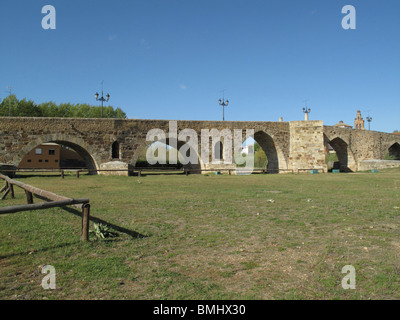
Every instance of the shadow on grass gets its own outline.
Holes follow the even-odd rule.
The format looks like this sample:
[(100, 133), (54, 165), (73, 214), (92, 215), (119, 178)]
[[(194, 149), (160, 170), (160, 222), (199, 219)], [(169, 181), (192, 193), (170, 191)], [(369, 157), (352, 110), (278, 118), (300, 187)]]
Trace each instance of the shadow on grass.
[[(109, 223), (101, 219), (91, 216), (90, 217), (90, 221), (97, 223), (105, 224), (111, 228), (117, 231), (128, 235), (136, 239), (140, 239), (149, 237), (150, 236), (140, 234), (140, 233)], [(81, 240), (77, 240), (72, 242), (62, 244), (55, 246), (43, 248), (38, 250), (34, 250), (35, 253), (44, 252), (50, 250), (62, 248), (81, 243)], [(0, 256), (0, 260), (17, 256), (25, 255), (31, 253), (31, 251), (23, 251), (25, 252), (14, 253), (6, 255)], [(66, 207), (62, 207), (60, 208), (81, 218), (83, 214), (77, 209), (70, 208)], [(105, 242), (116, 241), (115, 239), (109, 240), (104, 240)]]
[[(101, 223), (106, 225), (115, 230), (121, 233), (127, 234), (129, 236), (136, 239), (140, 239), (149, 237), (149, 236), (141, 234), (135, 231), (124, 228), (107, 222), (99, 218), (93, 217), (95, 216), (90, 216), (90, 221), (97, 223)], [(61, 244), (56, 246), (39, 249), (34, 251), (35, 253), (48, 251), (49, 250), (66, 247), (68, 246), (77, 244), (82, 242), (79, 240), (73, 242)], [(66, 207), (60, 207), (60, 208), (81, 218), (83, 213), (77, 209)], [(23, 251), (25, 252), (14, 253), (6, 255), (0, 256), (0, 260), (17, 256), (29, 254), (31, 252)], [(45, 200), (47, 199), (37, 196), (35, 197)], [(115, 239), (111, 240), (115, 242)], [(106, 241), (108, 240), (103, 240)]]
[(142, 172), (140, 176), (136, 174), (136, 171), (134, 177), (138, 178), (142, 177), (151, 176), (170, 176), (185, 175), (185, 173), (179, 172), (148, 172), (144, 173)]
[[(149, 236), (141, 234), (138, 232), (124, 228), (95, 217), (90, 216), (90, 221), (98, 223), (102, 223), (119, 232), (124, 233), (136, 239), (141, 239), (149, 237)], [(83, 242), (80, 240), (76, 240), (76, 241), (65, 243), (55, 246), (44, 248), (38, 250), (34, 250), (35, 253), (44, 252), (51, 250), (62, 248), (78, 244)], [(24, 252), (12, 253), (4, 256), (0, 256), (0, 260), (1, 260), (18, 256), (26, 255), (32, 253), (32, 251), (22, 251)], [(66, 207), (60, 207), (64, 210), (77, 216), (81, 218), (83, 214), (77, 209), (70, 208)], [(111, 239), (109, 240), (105, 239), (104, 242), (116, 241), (116, 239)], [(44, 197), (43, 200), (47, 200)], [(36, 198), (41, 198), (40, 196)]]
[[(104, 224), (113, 229), (117, 231), (128, 235), (134, 238), (138, 238), (140, 239), (148, 237), (147, 235), (144, 235), (132, 230), (127, 229), (110, 223), (99, 218), (93, 217), (95, 216), (90, 216), (90, 221), (91, 221), (95, 223), (100, 223)], [(79, 210), (67, 207), (62, 207), (62, 209), (71, 213), (77, 216), (82, 217), (82, 214)]]
[[(135, 231), (131, 230), (109, 223), (106, 221), (99, 218), (93, 217), (95, 216), (90, 215), (89, 220), (95, 223), (101, 223), (106, 225), (113, 229), (122, 233), (124, 233), (134, 238), (139, 238), (139, 239), (148, 237), (149, 236), (143, 235)], [(62, 209), (77, 216), (82, 217), (82, 212), (77, 209), (72, 208), (68, 207), (59, 207)], [(38, 195), (35, 195), (35, 197), (45, 201), (49, 200), (45, 198)]]
[(68, 243), (64, 243), (56, 246), (48, 247), (32, 251), (31, 250), (27, 251), (20, 252), (18, 253), (14, 253), (6, 255), (0, 256), (0, 260), (1, 260), (13, 257), (25, 255), (30, 254), (34, 252), (36, 255), (36, 253), (45, 252), (49, 250), (64, 248), (69, 246), (74, 245), (81, 243), (81, 241), (80, 240), (76, 240), (76, 241)]

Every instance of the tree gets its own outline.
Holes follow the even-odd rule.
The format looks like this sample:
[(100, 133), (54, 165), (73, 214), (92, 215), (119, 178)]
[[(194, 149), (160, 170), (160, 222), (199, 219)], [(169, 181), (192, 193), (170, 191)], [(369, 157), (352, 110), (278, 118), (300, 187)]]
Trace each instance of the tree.
[(15, 111), (13, 110), (17, 109), (18, 104), (18, 100), (14, 94), (11, 94), (5, 98), (0, 105), (0, 116), (13, 116)]
[[(31, 117), (64, 117), (87, 118), (101, 118), (101, 107), (87, 104), (78, 104), (74, 105), (70, 103), (62, 103), (58, 105), (53, 101), (36, 104), (31, 100), (18, 100), (16, 96), (11, 94), (0, 103), (0, 116)], [(111, 105), (103, 108), (103, 118), (115, 118), (126, 119), (126, 114), (119, 108), (114, 109)]]
[(41, 116), (44, 117), (58, 117), (57, 106), (54, 102), (46, 102), (38, 105), (38, 107), (41, 111)]
[(41, 115), (41, 111), (40, 111), (32, 100), (26, 101), (28, 100), (24, 99), (18, 102), (13, 112), (13, 116), (22, 117), (26, 116), (35, 117), (40, 117)]
[(260, 148), (255, 152), (254, 159), (254, 167), (257, 168), (266, 168), (268, 161), (267, 157), (264, 151)]
[(126, 114), (122, 109), (118, 108), (116, 108), (115, 111), (115, 118), (127, 119), (125, 118), (127, 118)]

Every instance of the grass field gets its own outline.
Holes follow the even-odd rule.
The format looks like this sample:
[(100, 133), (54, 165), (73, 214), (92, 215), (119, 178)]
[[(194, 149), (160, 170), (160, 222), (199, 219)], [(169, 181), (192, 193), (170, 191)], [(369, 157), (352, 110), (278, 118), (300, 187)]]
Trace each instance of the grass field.
[[(119, 236), (106, 240), (98, 240), (92, 233), (90, 243), (80, 242), (81, 220), (79, 211), (56, 209), (0, 215), (0, 299), (400, 299), (400, 198), (400, 170), (394, 169), (374, 173), (228, 176), (230, 175), (150, 175), (143, 177), (89, 176), (73, 177), (30, 177), (17, 180), (66, 196), (77, 198), (91, 198), (91, 215), (108, 223)], [(56, 271), (56, 290), (44, 290), (41, 285), (44, 276), (41, 272), (43, 265), (53, 265)], [(347, 265), (355, 266), (356, 273), (356, 289), (344, 290), (341, 285), (343, 277), (342, 268)], [(16, 198), (0, 201), (0, 206), (24, 204), (26, 200), (23, 191), (16, 187)]]

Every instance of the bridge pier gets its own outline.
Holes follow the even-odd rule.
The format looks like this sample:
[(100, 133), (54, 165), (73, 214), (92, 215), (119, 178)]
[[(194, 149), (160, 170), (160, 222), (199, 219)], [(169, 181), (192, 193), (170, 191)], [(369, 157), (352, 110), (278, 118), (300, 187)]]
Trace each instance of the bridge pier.
[(324, 127), (322, 121), (294, 121), (290, 123), (290, 147), (289, 168), (295, 171), (305, 169), (323, 169), (325, 173), (327, 170), (327, 165), (325, 160), (324, 139)]

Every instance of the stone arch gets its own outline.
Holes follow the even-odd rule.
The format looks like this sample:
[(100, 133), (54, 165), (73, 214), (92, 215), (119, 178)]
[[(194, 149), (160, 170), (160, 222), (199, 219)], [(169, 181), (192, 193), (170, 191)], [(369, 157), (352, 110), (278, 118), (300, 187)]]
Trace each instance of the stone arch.
[(90, 146), (85, 143), (85, 141), (80, 138), (75, 137), (71, 137), (63, 134), (51, 134), (38, 137), (37, 139), (33, 140), (23, 147), (14, 161), (14, 165), (17, 167), (24, 157), (33, 149), (39, 145), (46, 143), (55, 143), (66, 146), (70, 148), (79, 154), (85, 162), (86, 166), (91, 170), (99, 169), (98, 165), (101, 161), (96, 157), (95, 153)]
[(397, 142), (393, 143), (388, 149), (388, 151), (389, 155), (393, 157), (395, 161), (396, 160), (400, 160), (400, 144)]
[(326, 135), (324, 135), (325, 145), (329, 144), (334, 150), (336, 152), (339, 162), (337, 165), (337, 169), (340, 169), (340, 171), (345, 172), (349, 172), (356, 171), (356, 162), (353, 154), (349, 147), (347, 142), (345, 142), (342, 138), (338, 137), (332, 138), (334, 139), (329, 140)]
[(266, 168), (268, 173), (279, 173), (279, 169), (287, 169), (287, 162), (280, 146), (274, 142), (273, 136), (270, 135), (264, 131), (257, 131), (254, 135), (254, 139), (260, 146), (265, 153), (267, 157), (268, 162)]
[[(153, 142), (144, 140), (138, 146), (135, 151), (133, 159), (129, 162), (134, 166), (135, 166), (139, 156), (149, 145), (157, 141), (158, 141), (167, 145), (170, 145), (170, 141), (169, 134), (166, 134), (166, 139), (161, 140), (157, 140)], [(198, 145), (198, 150), (192, 150), (194, 149), (187, 150), (187, 154), (189, 152), (194, 152), (195, 155), (197, 159), (197, 165), (196, 163), (184, 165), (185, 170), (186, 169), (195, 169), (196, 171), (192, 173), (201, 173), (200, 169), (204, 168), (203, 167), (203, 166), (200, 155), (199, 156), (200, 145)], [(184, 141), (179, 141), (178, 139), (177, 144), (177, 148), (178, 152), (179, 152), (181, 148), (185, 143)], [(198, 138), (198, 142), (200, 143), (200, 138)]]

